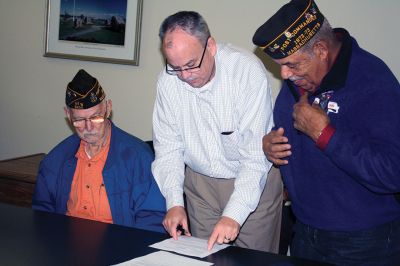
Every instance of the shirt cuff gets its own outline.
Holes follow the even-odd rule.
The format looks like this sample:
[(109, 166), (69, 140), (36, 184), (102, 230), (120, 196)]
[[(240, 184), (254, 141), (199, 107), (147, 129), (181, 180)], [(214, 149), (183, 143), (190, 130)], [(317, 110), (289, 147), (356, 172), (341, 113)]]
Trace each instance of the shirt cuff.
[(234, 204), (229, 204), (229, 201), (228, 204), (225, 208), (222, 215), (230, 218), (234, 220), (239, 223), (239, 224), (241, 227), (251, 213), (251, 212), (249, 209), (244, 206), (237, 206)]
[(171, 192), (167, 194), (166, 199), (166, 207), (168, 211), (171, 207), (180, 206), (184, 207), (184, 204), (183, 193), (175, 192)]
[(333, 126), (329, 124), (321, 131), (321, 133), (316, 142), (316, 145), (319, 149), (324, 150), (325, 150), (331, 138), (335, 132), (336, 129)]

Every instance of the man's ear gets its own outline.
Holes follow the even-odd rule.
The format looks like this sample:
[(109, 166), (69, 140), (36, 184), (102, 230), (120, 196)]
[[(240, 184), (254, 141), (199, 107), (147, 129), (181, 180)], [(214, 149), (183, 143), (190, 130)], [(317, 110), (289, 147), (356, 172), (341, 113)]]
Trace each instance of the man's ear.
[(107, 104), (107, 112), (108, 112), (106, 117), (108, 118), (111, 114), (112, 110), (112, 101), (113, 100), (109, 99), (106, 104)]
[(328, 60), (329, 49), (328, 46), (327, 42), (323, 40), (318, 40), (320, 41), (315, 42), (313, 46), (313, 50), (314, 54), (318, 56), (321, 60)]
[(66, 107), (64, 107), (64, 111), (66, 116), (71, 123), (70, 113), (69, 109)]
[(213, 37), (209, 37), (208, 42), (207, 41), (208, 48), (212, 56), (216, 56), (215, 55), (217, 51), (217, 45), (215, 39)]

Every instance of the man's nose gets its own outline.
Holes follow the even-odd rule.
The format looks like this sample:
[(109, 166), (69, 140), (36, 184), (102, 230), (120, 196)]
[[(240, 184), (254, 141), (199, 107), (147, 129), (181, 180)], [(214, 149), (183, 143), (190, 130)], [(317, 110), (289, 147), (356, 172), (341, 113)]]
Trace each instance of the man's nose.
[(281, 68), (281, 75), (282, 79), (287, 79), (293, 75), (292, 71), (290, 70), (288, 66), (284, 65), (282, 65)]
[(85, 122), (85, 126), (86, 130), (91, 131), (93, 129), (93, 125), (90, 119), (86, 119)]
[(190, 72), (186, 70), (182, 70), (179, 74), (180, 74), (180, 77), (184, 80), (185, 80), (191, 76), (191, 72)]

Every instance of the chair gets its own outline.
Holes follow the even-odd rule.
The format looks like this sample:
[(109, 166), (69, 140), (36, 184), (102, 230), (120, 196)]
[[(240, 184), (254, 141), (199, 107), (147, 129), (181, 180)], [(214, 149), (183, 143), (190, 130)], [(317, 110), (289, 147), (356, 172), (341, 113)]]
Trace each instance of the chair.
[(149, 146), (153, 152), (154, 154), (155, 152), (153, 144), (153, 141), (151, 140), (146, 141), (144, 142), (149, 145)]

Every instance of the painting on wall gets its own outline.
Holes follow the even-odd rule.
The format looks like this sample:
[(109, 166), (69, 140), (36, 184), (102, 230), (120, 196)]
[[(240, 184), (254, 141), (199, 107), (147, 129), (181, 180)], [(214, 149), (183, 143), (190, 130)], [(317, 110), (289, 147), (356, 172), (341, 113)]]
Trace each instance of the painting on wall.
[(115, 0), (111, 1), (97, 0), (47, 0), (47, 7), (46, 29), (45, 44), (45, 51), (44, 56), (62, 58), (114, 63), (135, 65), (139, 65), (139, 55), (142, 12), (143, 0)]

